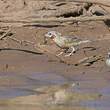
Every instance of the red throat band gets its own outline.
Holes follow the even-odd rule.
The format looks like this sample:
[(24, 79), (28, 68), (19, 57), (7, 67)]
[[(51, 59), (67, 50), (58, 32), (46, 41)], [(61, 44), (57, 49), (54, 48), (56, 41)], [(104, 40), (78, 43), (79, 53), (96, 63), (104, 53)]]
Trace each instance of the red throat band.
[(54, 39), (55, 37), (55, 35), (53, 33), (51, 36), (51, 39)]

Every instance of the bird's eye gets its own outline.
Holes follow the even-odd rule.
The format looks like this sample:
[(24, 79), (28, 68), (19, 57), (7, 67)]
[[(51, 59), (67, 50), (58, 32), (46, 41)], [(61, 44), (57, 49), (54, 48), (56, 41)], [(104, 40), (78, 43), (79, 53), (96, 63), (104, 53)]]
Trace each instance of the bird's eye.
[(51, 35), (51, 33), (48, 34)]

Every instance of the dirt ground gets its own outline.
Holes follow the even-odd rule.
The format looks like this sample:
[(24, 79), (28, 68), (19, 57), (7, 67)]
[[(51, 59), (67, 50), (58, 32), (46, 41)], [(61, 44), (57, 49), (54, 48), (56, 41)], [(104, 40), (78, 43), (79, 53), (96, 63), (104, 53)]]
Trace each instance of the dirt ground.
[[(59, 2), (44, 0), (46, 1), (34, 0), (14, 0), (16, 1), (10, 0), (0, 0), (0, 36), (2, 37), (5, 32), (10, 28), (10, 32), (1, 39), (0, 40), (0, 85), (1, 91), (0, 95), (1, 99), (5, 97), (5, 103), (0, 100), (0, 109), (8, 107), (12, 110), (18, 109), (20, 103), (23, 110), (34, 110), (37, 106), (37, 110), (41, 110), (45, 108), (45, 107), (51, 110), (60, 110), (64, 109), (73, 110), (95, 110), (98, 108), (98, 110), (109, 110), (109, 106), (107, 105), (110, 99), (106, 97), (110, 97), (108, 93), (110, 92), (108, 88), (107, 88), (110, 82), (109, 67), (105, 66), (105, 62), (107, 54), (110, 50), (110, 31), (109, 22), (103, 21), (92, 21), (73, 23), (62, 25), (55, 23), (39, 23), (35, 24), (29, 23), (19, 22), (19, 20), (23, 20), (30, 19), (30, 20), (40, 18), (46, 18), (50, 17), (54, 18), (57, 16), (62, 16), (62, 14), (57, 14), (65, 12), (64, 10), (72, 10), (76, 4), (71, 2), (68, 3), (64, 2)], [(48, 104), (43, 102), (54, 92), (64, 88), (60, 87), (59, 89), (53, 91), (53, 87), (50, 94), (47, 93), (38, 95), (31, 93), (27, 96), (27, 94), (21, 95), (12, 95), (15, 94), (11, 91), (15, 88), (24, 89), (30, 90), (30, 87), (34, 92), (36, 91), (45, 92), (49, 90), (45, 87), (43, 91), (37, 88), (52, 86), (68, 83), (72, 83), (70, 82), (75, 83), (75, 87), (71, 88), (81, 92), (81, 96), (73, 93), (77, 98), (78, 96), (81, 103), (86, 96), (85, 94), (89, 92), (88, 98), (85, 102), (89, 100), (98, 100), (101, 96), (101, 101), (98, 107), (94, 104), (92, 107), (88, 105), (81, 106), (76, 104), (72, 105), (65, 105), (65, 103), (60, 105), (54, 104)], [(44, 44), (44, 34), (49, 31), (57, 31), (63, 35), (72, 36), (76, 36), (83, 40), (91, 40), (92, 42), (87, 43), (77, 46), (77, 50), (72, 56), (66, 57), (62, 55), (58, 57), (56, 56), (58, 53), (59, 47), (57, 47), (51, 39), (47, 39), (47, 44)], [(77, 64), (80, 60), (92, 56), (101, 57), (97, 60), (93, 60), (92, 62), (85, 62), (81, 64)], [(101, 10), (101, 12), (105, 14), (105, 11), (102, 11), (103, 8), (99, 9), (98, 5), (93, 5), (97, 9)], [(96, 94), (99, 97), (96, 99), (94, 98)], [(32, 86), (27, 87), (26, 84), (28, 85), (31, 84)], [(70, 102), (74, 102), (73, 99), (78, 100), (73, 98)], [(84, 96), (81, 100), (80, 98), (80, 97)], [(107, 8), (109, 12), (110, 8)], [(47, 80), (46, 84), (44, 80)], [(7, 104), (9, 106), (3, 106)], [(99, 106), (103, 104), (105, 106)], [(37, 78), (35, 76), (37, 73)], [(17, 93), (20, 91), (18, 89)], [(107, 92), (102, 92), (104, 90)], [(4, 95), (6, 91), (6, 95)], [(67, 16), (71, 17), (70, 15)], [(44, 76), (43, 78), (42, 73)], [(37, 103), (40, 102), (40, 104)], [(28, 107), (26, 105), (27, 103)]]

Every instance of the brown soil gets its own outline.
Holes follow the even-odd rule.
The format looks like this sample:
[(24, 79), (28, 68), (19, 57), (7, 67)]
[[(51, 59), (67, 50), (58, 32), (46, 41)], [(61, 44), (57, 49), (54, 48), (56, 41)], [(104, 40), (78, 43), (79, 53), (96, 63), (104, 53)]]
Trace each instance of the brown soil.
[[(57, 73), (59, 74), (70, 81), (75, 81), (81, 83), (81, 81), (77, 80), (75, 76), (85, 76), (80, 78), (82, 79), (80, 80), (90, 80), (95, 78), (98, 79), (104, 78), (104, 79), (103, 81), (95, 82), (84, 82), (82, 83), (84, 84), (80, 85), (80, 88), (96, 87), (96, 88), (100, 87), (102, 88), (108, 84), (109, 84), (109, 80), (104, 80), (106, 79), (110, 79), (110, 75), (108, 73), (109, 68), (105, 65), (105, 60), (110, 49), (110, 35), (109, 26), (103, 21), (90, 21), (88, 22), (78, 23), (78, 25), (74, 24), (60, 25), (55, 25), (55, 23), (47, 25), (49, 23), (43, 24), (21, 26), (22, 23), (6, 23), (0, 22), (1, 26), (1, 29), (6, 26), (12, 26), (8, 28), (10, 28), (13, 35), (9, 37), (15, 38), (20, 41), (25, 41), (21, 43), (7, 37), (6, 37), (0, 40), (0, 72), (4, 74), (12, 75), (16, 74), (17, 75), (25, 75), (47, 73)], [(60, 4), (60, 2), (57, 3), (57, 5), (54, 5), (54, 0), (50, 3), (48, 0), (44, 1), (36, 0), (38, 1), (32, 0), (26, 0), (28, 1), (20, 0), (7, 0), (9, 1), (4, 0), (0, 0), (0, 19), (7, 20), (18, 20), (26, 18), (39, 18), (46, 17), (44, 18), (51, 16), (51, 17), (55, 17), (55, 10), (58, 10), (58, 12), (62, 12), (62, 10), (77, 3), (67, 3), (66, 5), (62, 5), (62, 4), (66, 4), (64, 3)], [(69, 57), (64, 57), (64, 55), (57, 57), (58, 52), (59, 48), (54, 43), (54, 42), (48, 39), (48, 40), (47, 44), (43, 45), (44, 39), (44, 34), (49, 31), (56, 31), (62, 34), (62, 35), (73, 36), (77, 35), (80, 39), (86, 40), (87, 39), (91, 40), (93, 41), (79, 46), (77, 47), (78, 51), (71, 56)], [(0, 86), (3, 87), (11, 87), (19, 85), (26, 84), (30, 81), (30, 79), (16, 78), (12, 80), (11, 78), (1, 76), (0, 77)], [(95, 56), (101, 56), (103, 59), (95, 61), (95, 62), (89, 66), (85, 66), (83, 63), (77, 66), (74, 65), (78, 63), (78, 61), (86, 57)], [(54, 110), (56, 109), (61, 110), (65, 108), (69, 110), (73, 109), (69, 106), (64, 106), (62, 105), (58, 108), (54, 108), (55, 105), (50, 106), (46, 105), (47, 108)], [(92, 108), (79, 107), (75, 106), (73, 110), (92, 110)], [(24, 100), (28, 103), (32, 103), (27, 100), (34, 97), (32, 96), (27, 96), (30, 97), (22, 100), (23, 102)], [(41, 105), (39, 105), (38, 108), (40, 110), (45, 109), (45, 108), (44, 104), (40, 109)], [(41, 97), (45, 98), (47, 94), (45, 96), (41, 95)], [(33, 99), (32, 104), (35, 101), (39, 101)], [(18, 108), (17, 106), (13, 107), (12, 109)], [(39, 49), (38, 47), (39, 43), (41, 47)], [(33, 106), (32, 110), (36, 109)], [(41, 100), (39, 96), (38, 95), (38, 99)], [(30, 104), (29, 108), (31, 108), (31, 104)], [(105, 74), (100, 74), (100, 73), (104, 73)], [(4, 91), (4, 89), (0, 90)], [(109, 101), (109, 99), (106, 100)], [(61, 4), (61, 8), (60, 7)]]

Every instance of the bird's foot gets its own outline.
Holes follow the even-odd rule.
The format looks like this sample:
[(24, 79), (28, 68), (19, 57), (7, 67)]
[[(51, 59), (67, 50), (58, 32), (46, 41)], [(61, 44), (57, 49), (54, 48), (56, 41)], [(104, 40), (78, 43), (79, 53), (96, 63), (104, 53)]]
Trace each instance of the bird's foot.
[(65, 52), (61, 52), (57, 55), (59, 56), (63, 54)]
[(68, 53), (70, 54), (65, 55), (65, 57), (71, 56), (72, 54), (73, 53)]
[(72, 54), (76, 52), (77, 51), (75, 51), (70, 53), (66, 55), (65, 56), (65, 57), (72, 56)]

